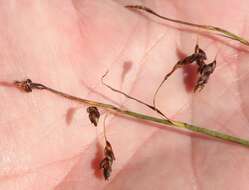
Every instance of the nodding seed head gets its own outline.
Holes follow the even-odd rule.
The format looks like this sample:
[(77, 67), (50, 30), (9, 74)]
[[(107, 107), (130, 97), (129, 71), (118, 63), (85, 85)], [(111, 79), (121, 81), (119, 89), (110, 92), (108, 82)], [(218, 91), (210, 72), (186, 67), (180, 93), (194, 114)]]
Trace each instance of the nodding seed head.
[(92, 123), (93, 123), (95, 127), (97, 127), (98, 121), (100, 117), (100, 114), (97, 108), (98, 107), (92, 106), (91, 106), (87, 108), (87, 112), (89, 113), (89, 119), (91, 122)]
[(106, 141), (106, 145), (104, 151), (105, 157), (100, 163), (100, 168), (103, 169), (103, 175), (106, 181), (107, 180), (108, 180), (111, 174), (112, 170), (112, 166), (113, 162), (115, 159), (115, 158), (111, 145), (108, 141)]
[(32, 92), (32, 81), (29, 79), (28, 79), (24, 81), (15, 81), (14, 83), (17, 87), (26, 92)]

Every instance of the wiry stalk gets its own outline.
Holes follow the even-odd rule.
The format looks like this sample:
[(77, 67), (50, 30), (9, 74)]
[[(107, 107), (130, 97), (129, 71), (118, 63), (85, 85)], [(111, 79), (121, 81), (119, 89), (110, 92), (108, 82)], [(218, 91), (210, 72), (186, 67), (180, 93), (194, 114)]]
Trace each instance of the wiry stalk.
[(214, 32), (222, 36), (229, 38), (233, 40), (238, 41), (243, 44), (247, 46), (249, 46), (249, 41), (248, 41), (242, 37), (235, 34), (229, 31), (216, 26), (208, 25), (197, 24), (180, 20), (169, 18), (161, 15), (149, 8), (144, 6), (138, 5), (127, 5), (126, 8), (134, 9), (138, 9), (149, 13), (167, 21), (180, 24), (205, 30), (209, 31)]
[(175, 121), (170, 119), (162, 119), (143, 114), (135, 112), (129, 110), (125, 110), (112, 105), (90, 100), (85, 99), (74, 96), (54, 89), (38, 83), (33, 83), (31, 80), (27, 79), (29, 80), (18, 82), (20, 81), (16, 81), (15, 83), (18, 88), (27, 92), (32, 92), (33, 89), (41, 90), (45, 90), (50, 92), (54, 94), (76, 102), (84, 104), (90, 106), (95, 106), (99, 108), (101, 108), (107, 111), (124, 116), (128, 116), (137, 119), (145, 121), (152, 122), (163, 125), (164, 126), (169, 126), (177, 128), (185, 129), (191, 131), (211, 137), (222, 140), (239, 144), (245, 146), (245, 147), (249, 147), (249, 141), (235, 136), (230, 135), (217, 131), (209, 129), (196, 126), (179, 121)]

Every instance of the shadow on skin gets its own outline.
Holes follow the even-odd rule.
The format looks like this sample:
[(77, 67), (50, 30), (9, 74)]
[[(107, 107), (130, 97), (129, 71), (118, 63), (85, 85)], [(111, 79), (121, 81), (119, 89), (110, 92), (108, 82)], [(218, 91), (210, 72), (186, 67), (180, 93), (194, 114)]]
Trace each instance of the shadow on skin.
[(76, 107), (72, 107), (68, 109), (66, 115), (66, 121), (67, 125), (70, 125), (72, 123), (73, 117), (75, 113), (78, 108)]
[(123, 64), (123, 69), (122, 67), (123, 70), (121, 75), (121, 79), (123, 82), (125, 78), (129, 71), (131, 70), (132, 66), (133, 63), (130, 61), (125, 61)]
[(96, 149), (95, 158), (92, 160), (91, 165), (92, 169), (94, 170), (94, 174), (97, 178), (102, 179), (103, 179), (102, 171), (101, 170), (99, 166), (99, 164), (104, 157), (103, 150), (104, 152), (104, 148), (101, 145), (99, 141), (97, 141), (96, 144)]
[(194, 88), (197, 80), (197, 66), (192, 64), (190, 65), (188, 65), (183, 68), (183, 79), (185, 84), (185, 88), (187, 92), (193, 93)]
[(16, 84), (15, 86), (14, 82), (0, 81), (0, 86), (7, 87), (16, 88)]

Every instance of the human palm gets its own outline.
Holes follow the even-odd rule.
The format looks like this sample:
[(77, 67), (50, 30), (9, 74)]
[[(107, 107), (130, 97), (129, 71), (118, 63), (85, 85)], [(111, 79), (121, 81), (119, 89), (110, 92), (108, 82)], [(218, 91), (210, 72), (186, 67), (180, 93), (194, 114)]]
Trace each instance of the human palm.
[[(242, 147), (193, 134), (117, 116), (109, 115), (106, 124), (108, 139), (112, 144), (116, 158), (113, 167), (112, 175), (109, 181), (104, 180), (97, 165), (103, 157), (103, 116), (97, 129), (90, 124), (86, 111), (86, 107), (43, 91), (34, 91), (29, 94), (21, 93), (5, 83), (28, 78), (56, 89), (78, 96), (119, 105), (134, 111), (155, 115), (152, 111), (139, 104), (111, 91), (102, 85), (100, 81), (101, 76), (109, 69), (109, 73), (105, 80), (110, 85), (151, 104), (155, 90), (165, 75), (183, 55), (191, 54), (198, 38), (198, 43), (207, 53), (210, 63), (217, 56), (217, 67), (203, 91), (194, 94), (192, 90), (195, 79), (195, 69), (191, 66), (176, 71), (166, 82), (157, 96), (157, 106), (169, 117), (204, 127), (220, 130), (240, 137), (249, 138), (248, 126), (249, 112), (248, 87), (245, 80), (249, 77), (248, 62), (249, 58), (246, 49), (242, 51), (237, 43), (224, 41), (183, 30), (177, 30), (174, 24), (165, 25), (153, 22), (148, 18), (125, 9), (122, 5), (130, 3), (125, 1), (63, 1), (7, 1), (1, 4), (1, 30), (0, 34), (1, 54), (1, 109), (0, 174), (1, 178), (0, 189), (30, 189), (34, 190), (49, 189), (61, 190), (94, 189), (242, 189), (248, 189), (249, 167), (248, 150)], [(200, 23), (208, 23), (226, 28), (244, 36), (248, 35), (248, 0), (215, 2), (209, 1), (158, 1), (142, 2), (147, 6), (155, 9), (162, 14)]]

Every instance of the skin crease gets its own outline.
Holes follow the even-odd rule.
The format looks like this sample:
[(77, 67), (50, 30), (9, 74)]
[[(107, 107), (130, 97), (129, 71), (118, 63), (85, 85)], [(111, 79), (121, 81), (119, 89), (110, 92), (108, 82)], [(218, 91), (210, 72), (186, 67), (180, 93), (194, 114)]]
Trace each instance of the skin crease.
[[(35, 81), (77, 96), (122, 105), (132, 110), (152, 115), (156, 115), (143, 106), (128, 100), (101, 85), (100, 79), (107, 69), (111, 70), (105, 81), (111, 85), (147, 102), (152, 102), (153, 93), (165, 75), (183, 55), (188, 55), (192, 53), (197, 40), (201, 48), (205, 50), (208, 56), (208, 62), (212, 61), (217, 53), (217, 68), (202, 92), (193, 94), (191, 90), (195, 78), (192, 66), (177, 70), (164, 85), (158, 95), (157, 105), (167, 116), (200, 126), (219, 130), (248, 139), (249, 103), (248, 96), (249, 62), (248, 49), (235, 42), (231, 41), (176, 29), (177, 25), (165, 23), (151, 16), (156, 23), (145, 17), (121, 7), (134, 1), (89, 0), (73, 1), (66, 0), (42, 1), (21, 0), (19, 1), (0, 1), (0, 72), (0, 106), (1, 110), (0, 119), (0, 189), (36, 190), (121, 189), (183, 189), (187, 190), (226, 189), (248, 189), (249, 167), (248, 149), (232, 144), (218, 141), (190, 133), (110, 115), (106, 122), (108, 139), (112, 145), (116, 159), (110, 180), (105, 182), (98, 168), (98, 163), (103, 157), (104, 140), (103, 135), (103, 116), (97, 129), (90, 124), (85, 107), (58, 97), (46, 92), (34, 91), (30, 94), (22, 93), (8, 85), (9, 82), (30, 78)], [(199, 23), (208, 23), (225, 28), (248, 38), (249, 34), (248, 0), (197, 1), (198, 0), (156, 1), (135, 1), (139, 4), (143, 4), (165, 15)]]

